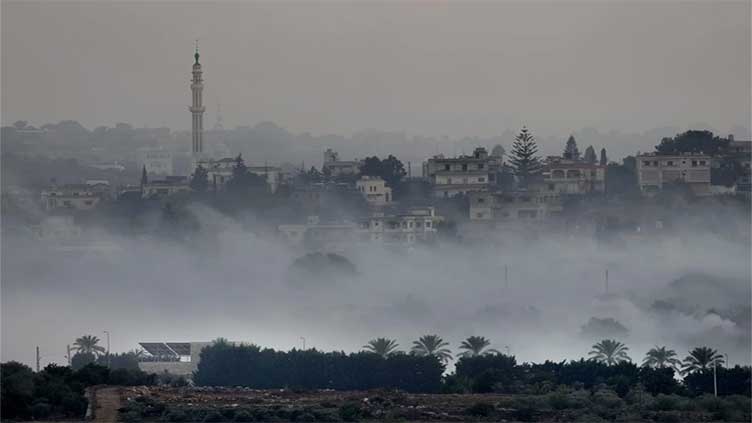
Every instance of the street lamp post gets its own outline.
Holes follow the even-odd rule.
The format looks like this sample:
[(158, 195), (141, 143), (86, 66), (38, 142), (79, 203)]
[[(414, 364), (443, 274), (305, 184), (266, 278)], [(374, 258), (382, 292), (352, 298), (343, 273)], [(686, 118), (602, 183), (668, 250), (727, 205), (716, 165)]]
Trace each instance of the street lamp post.
[(717, 387), (717, 365), (718, 357), (713, 360), (714, 367), (713, 368), (713, 374), (714, 392), (714, 396), (717, 397), (718, 396)]
[(304, 350), (305, 352), (306, 346), (306, 341), (305, 337), (301, 336), (300, 338), (302, 341), (302, 350)]
[(106, 330), (102, 332), (105, 333), (107, 337), (107, 365), (109, 369), (111, 367), (111, 363), (110, 344), (110, 332)]

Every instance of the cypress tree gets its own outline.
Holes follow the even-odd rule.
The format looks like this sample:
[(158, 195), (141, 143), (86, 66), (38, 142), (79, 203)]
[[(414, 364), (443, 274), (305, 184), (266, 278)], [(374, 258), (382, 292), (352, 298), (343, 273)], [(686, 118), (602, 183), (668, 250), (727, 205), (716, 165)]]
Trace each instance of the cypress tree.
[(565, 149), (563, 153), (563, 158), (570, 160), (580, 160), (580, 153), (578, 149), (577, 144), (574, 137), (570, 136), (566, 143)]
[(533, 136), (525, 126), (515, 138), (510, 156), (510, 162), (515, 171), (515, 173), (520, 180), (522, 186), (526, 186), (531, 176), (539, 173), (541, 166), (540, 160), (537, 156), (538, 148)]

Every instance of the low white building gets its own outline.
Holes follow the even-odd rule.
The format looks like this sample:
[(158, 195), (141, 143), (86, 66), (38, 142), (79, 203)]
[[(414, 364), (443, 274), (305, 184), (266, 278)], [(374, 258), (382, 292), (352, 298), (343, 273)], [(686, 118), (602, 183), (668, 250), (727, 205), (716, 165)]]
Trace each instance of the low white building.
[(59, 185), (54, 185), (47, 189), (41, 192), (41, 203), (43, 210), (50, 211), (57, 209), (86, 210), (94, 209), (101, 201), (109, 198), (111, 194), (108, 181), (94, 181), (94, 183)]
[(145, 355), (139, 358), (138, 368), (145, 372), (159, 374), (167, 373), (178, 376), (183, 376), (188, 378), (192, 378), (193, 372), (197, 370), (201, 352), (206, 347), (212, 344), (210, 342), (142, 342), (138, 344), (146, 351)]
[(644, 154), (636, 157), (637, 164), (638, 182), (641, 191), (646, 194), (650, 194), (663, 190), (665, 185), (679, 183), (685, 184), (697, 195), (706, 195), (711, 193), (711, 156), (700, 154), (668, 155)]
[(182, 192), (189, 192), (191, 189), (187, 177), (177, 176), (168, 176), (164, 179), (160, 180), (149, 180), (142, 188), (142, 198), (158, 198), (170, 196)]
[[(217, 160), (209, 159), (204, 159), (196, 162), (196, 166), (201, 166), (207, 170), (209, 186), (210, 189), (223, 190), (226, 184), (232, 179), (233, 173), (233, 169), (236, 164), (236, 158), (225, 158)], [(282, 180), (282, 168), (275, 166), (247, 166), (248, 172), (252, 173), (258, 176), (265, 178), (271, 192), (275, 194)]]
[(362, 193), (369, 205), (377, 207), (389, 205), (392, 201), (392, 189), (386, 185), (385, 181), (381, 177), (375, 176), (362, 176), (356, 183), (357, 190)]
[(139, 151), (140, 167), (145, 168), (148, 174), (153, 175), (160, 175), (165, 176), (174, 174), (173, 157), (170, 151), (163, 149), (140, 149)]
[(562, 211), (561, 201), (558, 194), (532, 191), (516, 191), (514, 192), (479, 192), (469, 194), (469, 216), (471, 221), (503, 222), (526, 221), (541, 221), (560, 216)]
[(356, 242), (378, 242), (411, 245), (417, 242), (429, 242), (435, 238), (437, 231), (437, 224), (443, 220), (441, 216), (436, 215), (434, 207), (420, 207), (410, 209), (397, 213), (374, 213), (367, 218), (356, 222), (330, 222), (320, 223), (316, 217), (309, 218), (307, 224), (291, 224), (278, 226), (279, 233), (290, 245), (301, 246), (309, 245), (332, 250), (341, 250)]
[(331, 149), (327, 149), (324, 153), (324, 159), (322, 167), (322, 172), (331, 176), (335, 177), (343, 175), (356, 175), (360, 173), (361, 160), (346, 161), (340, 160), (337, 152)]

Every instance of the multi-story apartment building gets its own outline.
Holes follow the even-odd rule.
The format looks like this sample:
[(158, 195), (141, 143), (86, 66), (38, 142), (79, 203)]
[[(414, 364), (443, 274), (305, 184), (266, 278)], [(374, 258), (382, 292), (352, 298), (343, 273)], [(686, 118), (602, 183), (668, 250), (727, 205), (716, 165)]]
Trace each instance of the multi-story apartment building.
[(647, 154), (636, 156), (637, 165), (638, 183), (641, 191), (647, 195), (662, 190), (667, 184), (684, 183), (697, 195), (706, 195), (710, 193), (711, 175), (711, 156), (700, 154), (669, 155)]
[(188, 179), (187, 177), (179, 176), (168, 176), (161, 180), (151, 180), (143, 185), (141, 192), (143, 198), (156, 198), (165, 197), (182, 192), (187, 192), (191, 190)]
[(470, 220), (478, 222), (486, 221), (491, 222), (540, 221), (560, 216), (562, 209), (561, 199), (557, 193), (550, 193), (530, 191), (516, 191), (514, 192), (477, 192), (469, 194), (470, 212)]
[(321, 222), (315, 217), (309, 217), (307, 224), (294, 224), (280, 225), (277, 230), (288, 243), (298, 246), (313, 245), (326, 249), (346, 249), (348, 245), (358, 242), (378, 242), (410, 245), (419, 242), (427, 242), (433, 240), (437, 232), (437, 224), (444, 219), (437, 215), (433, 207), (412, 208), (398, 213), (373, 213), (369, 217), (355, 221), (329, 222)]
[(494, 182), (496, 173), (491, 167), (495, 160), (490, 158), (485, 148), (480, 147), (475, 149), (471, 156), (461, 156), (453, 158), (446, 158), (441, 155), (435, 156), (423, 163), (423, 177), (431, 183), (433, 195), (437, 197), (452, 197), (459, 194), (467, 194), (471, 192), (488, 191), (490, 183)]
[(110, 197), (111, 193), (110, 184), (106, 181), (92, 181), (82, 184), (55, 185), (41, 192), (41, 203), (43, 210), (50, 211), (57, 209), (86, 210), (93, 209), (102, 201)]
[(606, 166), (598, 164), (594, 164), (579, 160), (569, 160), (558, 157), (548, 157), (543, 167), (542, 179), (531, 182), (530, 189), (546, 193), (550, 193), (579, 195), (605, 192)]
[(392, 189), (388, 187), (383, 179), (377, 176), (362, 176), (356, 183), (357, 190), (363, 194), (369, 206), (382, 207), (391, 204), (392, 200)]
[(173, 159), (172, 154), (169, 150), (161, 149), (156, 149), (144, 148), (139, 150), (140, 162), (142, 167), (146, 169), (147, 173), (153, 175), (160, 175), (165, 176), (174, 174)]

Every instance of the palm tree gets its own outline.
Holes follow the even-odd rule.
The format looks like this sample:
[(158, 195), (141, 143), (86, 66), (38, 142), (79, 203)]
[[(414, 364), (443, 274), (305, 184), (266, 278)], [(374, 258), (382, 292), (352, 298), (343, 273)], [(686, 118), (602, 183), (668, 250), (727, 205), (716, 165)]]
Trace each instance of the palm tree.
[(396, 352), (395, 350), (399, 346), (395, 340), (380, 337), (372, 340), (367, 344), (363, 346), (364, 349), (373, 353), (377, 354), (383, 358), (386, 358)]
[(627, 354), (628, 347), (622, 343), (615, 340), (605, 339), (592, 346), (593, 350), (589, 354), (593, 356), (592, 359), (607, 365), (613, 365), (625, 361), (631, 361)]
[(723, 356), (714, 349), (707, 347), (695, 347), (684, 360), (682, 372), (684, 375), (708, 369), (715, 363), (715, 365), (724, 363)]
[(73, 344), (74, 345), (73, 349), (77, 351), (78, 353), (99, 355), (105, 353), (105, 348), (96, 344), (98, 344), (100, 340), (98, 337), (91, 335), (85, 335), (76, 339)]
[(665, 346), (661, 347), (656, 346), (647, 352), (643, 362), (644, 367), (660, 368), (669, 367), (677, 370), (681, 363), (676, 357), (676, 353), (674, 350), (668, 349)]
[(442, 338), (437, 335), (425, 335), (413, 342), (413, 346), (410, 353), (421, 356), (429, 356), (429, 355), (437, 357), (442, 363), (444, 363), (451, 359), (451, 351), (445, 347), (449, 345), (449, 343), (445, 342)]
[(499, 351), (492, 349), (485, 349), (490, 345), (490, 341), (486, 338), (482, 336), (472, 336), (461, 342), (460, 349), (466, 350), (463, 352), (458, 354), (458, 356), (465, 357), (472, 357), (487, 354), (499, 354)]

